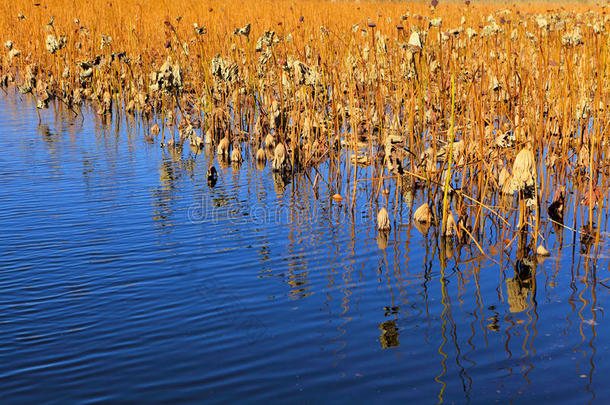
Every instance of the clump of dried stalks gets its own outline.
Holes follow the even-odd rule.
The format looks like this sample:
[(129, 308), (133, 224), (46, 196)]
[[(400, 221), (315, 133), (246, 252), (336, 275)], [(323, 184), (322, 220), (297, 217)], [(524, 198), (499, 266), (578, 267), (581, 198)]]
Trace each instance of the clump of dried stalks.
[[(144, 11), (137, 0), (125, 0), (120, 3), (92, 0), (74, 14), (71, 1), (57, 0), (42, 7), (25, 0), (14, 0), (0, 5), (0, 31), (4, 44), (0, 56), (0, 87), (12, 84), (35, 101), (38, 111), (53, 101), (79, 115), (82, 102), (93, 104), (104, 119), (125, 114), (154, 129), (143, 132), (152, 140), (178, 150), (186, 140), (196, 150), (210, 144), (220, 157), (241, 163), (243, 143), (262, 168), (268, 159), (280, 178), (326, 164), (326, 184), (333, 185), (352, 178), (345, 187), (371, 182), (371, 199), (377, 198), (381, 182), (396, 182), (396, 203), (405, 183), (424, 191), (424, 201), (442, 201), (443, 212), (417, 211), (418, 223), (442, 223), (448, 237), (467, 228), (474, 242), (487, 217), (509, 225), (501, 199), (514, 194), (529, 201), (519, 224), (534, 223), (534, 235), (539, 234), (541, 210), (555, 187), (575, 189), (587, 203), (589, 226), (593, 229), (595, 207), (604, 200), (608, 182), (606, 160), (610, 75), (609, 18), (600, 6), (563, 3), (561, 8), (548, 10), (549, 5), (443, 4), (368, 3), (256, 1), (244, 3), (207, 2), (204, 9), (197, 0), (170, 3)], [(459, 228), (453, 219), (452, 210), (460, 210)]]

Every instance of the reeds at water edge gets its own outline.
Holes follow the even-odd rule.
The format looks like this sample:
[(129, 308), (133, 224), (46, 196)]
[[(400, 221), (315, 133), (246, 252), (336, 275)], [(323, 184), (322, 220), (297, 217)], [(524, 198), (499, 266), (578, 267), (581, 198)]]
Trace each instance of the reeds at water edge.
[[(66, 0), (54, 0), (39, 5), (17, 0), (0, 5), (0, 31), (4, 45), (0, 58), (0, 85), (6, 90), (11, 86), (34, 101), (37, 112), (55, 101), (79, 116), (81, 103), (90, 103), (101, 117), (131, 116), (147, 126), (146, 138), (167, 148), (179, 148), (187, 141), (196, 151), (210, 145), (220, 158), (239, 165), (244, 160), (255, 160), (287, 178), (304, 171), (316, 178), (315, 168), (325, 166), (323, 181), (350, 201), (345, 203), (352, 209), (358, 183), (371, 183), (369, 201), (379, 203), (382, 228), (386, 228), (385, 215), (396, 219), (395, 202), (408, 189), (421, 191), (422, 207), (415, 214), (415, 222), (432, 227), (437, 235), (464, 239), (485, 251), (480, 243), (485, 217), (505, 224), (514, 231), (529, 229), (532, 253), (540, 243), (541, 227), (548, 222), (576, 229), (563, 221), (565, 209), (585, 216), (586, 231), (599, 243), (608, 187), (608, 109), (610, 89), (609, 18), (604, 4), (517, 5), (458, 3), (377, 3), (258, 1), (246, 3), (184, 1), (176, 4), (163, 2), (147, 9), (135, 0), (116, 2), (92, 0), (75, 12)], [(567, 206), (553, 197), (560, 188), (577, 203)], [(393, 186), (394, 202), (380, 195), (385, 183)]]

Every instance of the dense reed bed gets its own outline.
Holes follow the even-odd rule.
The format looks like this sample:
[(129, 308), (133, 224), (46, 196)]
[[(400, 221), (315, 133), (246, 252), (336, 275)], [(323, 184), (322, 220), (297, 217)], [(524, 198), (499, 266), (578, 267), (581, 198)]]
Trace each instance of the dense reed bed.
[[(465, 3), (323, 2), (255, 1), (251, 2), (94, 0), (78, 3), (66, 0), (32, 1), (14, 0), (0, 5), (0, 34), (3, 39), (0, 81), (4, 89), (15, 88), (36, 102), (36, 108), (46, 109), (51, 101), (79, 116), (82, 103), (92, 104), (103, 119), (129, 117), (143, 124), (146, 140), (179, 151), (186, 144), (194, 154), (207, 145), (220, 161), (240, 165), (243, 160), (269, 165), (279, 179), (299, 177), (312, 188), (324, 183), (329, 194), (353, 214), (358, 190), (366, 190), (370, 207), (375, 207), (380, 235), (387, 234), (394, 226), (398, 202), (420, 189), (420, 206), (412, 215), (421, 231), (475, 246), (483, 255), (488, 249), (481, 239), (486, 219), (501, 225), (507, 246), (519, 235), (520, 254), (548, 254), (541, 229), (550, 224), (557, 234), (568, 228), (597, 243), (601, 239), (608, 188), (608, 111), (610, 76), (608, 18), (604, 4), (516, 5)], [(563, 224), (568, 209), (574, 223)]]

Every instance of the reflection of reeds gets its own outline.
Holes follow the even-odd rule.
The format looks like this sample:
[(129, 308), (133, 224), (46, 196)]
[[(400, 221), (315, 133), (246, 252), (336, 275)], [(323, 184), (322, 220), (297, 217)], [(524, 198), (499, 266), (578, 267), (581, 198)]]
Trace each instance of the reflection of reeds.
[(399, 334), (398, 329), (394, 320), (391, 320), (383, 322), (379, 325), (379, 328), (382, 332), (379, 338), (381, 345), (381, 349), (386, 349), (392, 347), (397, 347), (400, 345), (399, 340)]
[(520, 312), (525, 311), (528, 307), (528, 297), (529, 289), (524, 287), (518, 278), (506, 279), (506, 285), (508, 297), (508, 301), (510, 312)]

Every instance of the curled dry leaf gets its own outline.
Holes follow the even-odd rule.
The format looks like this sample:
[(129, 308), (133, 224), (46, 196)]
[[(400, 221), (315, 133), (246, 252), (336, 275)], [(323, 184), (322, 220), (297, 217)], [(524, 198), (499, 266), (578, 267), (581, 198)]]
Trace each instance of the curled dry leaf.
[(234, 146), (231, 155), (231, 162), (237, 163), (241, 163), (243, 160), (241, 152), (241, 148), (238, 144)]
[(259, 148), (256, 153), (256, 160), (259, 162), (266, 162), (266, 154), (264, 150), (265, 149)]
[(377, 218), (377, 229), (381, 231), (388, 231), (391, 229), (391, 225), (388, 212), (387, 211), (385, 207), (382, 207), (378, 213)]
[(543, 245), (539, 245), (536, 251), (536, 254), (540, 256), (549, 256), (550, 254), (550, 253)]
[(268, 134), (265, 139), (264, 143), (266, 147), (270, 149), (274, 149), (275, 147), (275, 140), (272, 134)]
[(230, 143), (228, 137), (223, 137), (225, 138), (222, 138), (218, 145), (217, 150), (217, 154), (221, 157), (227, 157), (229, 154)]
[(448, 237), (454, 236), (458, 236), (458, 231), (456, 223), (452, 213), (448, 213), (446, 221), (446, 227), (445, 225), (444, 235)]
[(287, 156), (286, 149), (282, 142), (275, 147), (273, 160), (272, 167), (274, 171), (284, 171), (287, 167)]
[(420, 36), (418, 32), (414, 31), (411, 35), (409, 39), (408, 44), (412, 49), (413, 47), (412, 51), (416, 51), (421, 50), (422, 46), (422, 44)]
[(413, 218), (417, 221), (423, 223), (431, 223), (433, 220), (433, 215), (430, 207), (428, 203), (423, 203), (415, 212)]
[(514, 191), (519, 191), (524, 190), (529, 187), (533, 187), (535, 184), (536, 170), (534, 154), (531, 149), (531, 145), (529, 144), (518, 153), (513, 165), (512, 176), (512, 183)]

